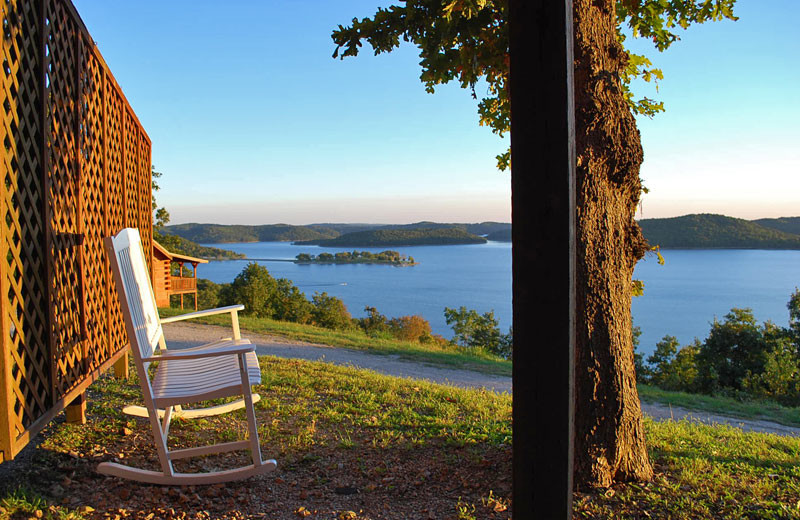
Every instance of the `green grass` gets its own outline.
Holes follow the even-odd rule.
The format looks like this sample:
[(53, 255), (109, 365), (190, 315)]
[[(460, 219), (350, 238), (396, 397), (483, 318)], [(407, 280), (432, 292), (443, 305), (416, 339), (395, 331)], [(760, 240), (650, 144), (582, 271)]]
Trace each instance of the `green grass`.
[[(294, 340), (367, 351), (371, 353), (396, 355), (403, 359), (442, 367), (471, 370), (494, 375), (511, 376), (511, 362), (482, 351), (454, 346), (443, 346), (390, 339), (372, 337), (359, 330), (339, 331), (308, 325), (240, 315), (240, 325), (242, 329), (256, 333), (280, 336)], [(190, 322), (226, 326), (230, 326), (229, 314), (194, 319)], [(158, 310), (162, 317), (175, 316), (187, 311), (163, 308)]]
[(800, 426), (800, 408), (785, 407), (774, 402), (759, 400), (739, 400), (729, 397), (687, 393), (685, 392), (667, 391), (654, 386), (639, 384), (638, 389), (641, 400), (645, 402), (653, 402), (672, 405), (695, 411), (708, 412), (738, 418), (770, 421), (789, 426)]
[[(112, 517), (120, 510), (137, 510), (137, 518), (169, 516), (162, 511), (180, 507), (189, 517), (205, 509), (214, 518), (241, 518), (264, 513), (271, 518), (291, 518), (298, 509), (329, 511), (342, 502), (332, 490), (344, 485), (357, 487), (360, 512), (346, 518), (374, 518), (396, 508), (402, 511), (389, 518), (420, 517), (401, 508), (420, 503), (430, 510), (422, 518), (509, 518), (511, 455), (511, 397), (490, 392), (459, 389), (322, 363), (261, 357), (262, 383), (255, 388), (263, 398), (256, 406), (263, 453), (280, 461), (278, 472), (264, 478), (229, 484), (223, 488), (201, 487), (187, 491), (177, 488), (163, 489), (107, 479), (93, 472), (97, 461), (118, 457), (137, 467), (156, 467), (156, 457), (146, 421), (122, 416), (121, 406), (141, 399), (136, 382), (103, 377), (90, 388), (87, 426), (52, 423), (43, 433), (43, 440), (27, 464), (0, 493), (0, 505), (11, 518), (27, 518), (39, 510), (48, 518), (81, 518), (80, 512), (89, 510), (91, 518)], [(800, 438), (745, 432), (729, 427), (645, 420), (646, 435), (656, 474), (650, 483), (618, 484), (609, 489), (575, 493), (575, 518), (745, 519), (764, 518), (800, 518)], [(220, 417), (193, 421), (175, 420), (169, 434), (171, 447), (241, 438), (246, 430), (243, 411)], [(64, 484), (65, 475), (73, 483), (59, 494), (53, 491), (53, 482)], [(200, 458), (197, 466), (188, 465), (190, 470), (204, 468), (210, 459)], [(235, 454), (225, 454), (222, 459), (242, 464)], [(219, 499), (222, 492), (236, 500)]]

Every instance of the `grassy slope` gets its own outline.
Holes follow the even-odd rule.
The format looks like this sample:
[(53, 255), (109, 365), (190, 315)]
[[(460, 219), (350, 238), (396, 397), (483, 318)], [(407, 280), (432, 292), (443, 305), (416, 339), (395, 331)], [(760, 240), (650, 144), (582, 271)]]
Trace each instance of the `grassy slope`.
[(644, 219), (639, 222), (645, 237), (653, 245), (658, 245), (664, 248), (741, 248), (764, 249), (800, 249), (800, 236), (761, 226), (753, 222), (721, 215), (705, 214), (693, 214), (674, 218), (656, 219)]
[[(442, 347), (398, 340), (371, 337), (359, 330), (337, 331), (314, 326), (246, 316), (240, 316), (240, 324), (242, 328), (256, 333), (277, 335), (295, 340), (367, 351), (371, 353), (396, 355), (404, 359), (442, 367), (474, 370), (482, 373), (511, 376), (511, 362), (486, 353), (471, 351), (456, 347)], [(227, 326), (231, 323), (228, 314), (195, 319), (191, 322)], [(185, 312), (177, 309), (158, 309), (162, 317), (173, 316)]]
[(639, 384), (638, 389), (641, 400), (645, 402), (654, 402), (676, 406), (696, 411), (708, 412), (726, 416), (747, 419), (772, 421), (783, 425), (800, 427), (800, 408), (785, 407), (773, 402), (752, 400), (748, 401), (741, 401), (728, 397), (715, 396), (668, 391), (652, 386)]
[[(405, 380), (329, 364), (262, 357), (262, 384), (255, 389), (263, 397), (257, 408), (263, 452), (279, 460), (279, 472), (264, 478), (226, 485), (221, 489), (209, 486), (192, 489), (163, 489), (106, 479), (93, 471), (96, 462), (120, 456), (137, 467), (154, 467), (156, 460), (145, 421), (123, 417), (119, 410), (125, 404), (140, 399), (138, 386), (106, 377), (91, 387), (87, 426), (54, 423), (45, 430), (42, 443), (27, 465), (2, 483), (0, 505), (8, 515), (35, 516), (38, 508), (44, 518), (82, 517), (77, 511), (90, 511), (86, 518), (112, 517), (120, 511), (136, 512), (136, 518), (163, 515), (164, 508), (174, 507), (191, 518), (201, 510), (221, 519), (263, 514), (270, 518), (293, 518), (301, 508), (320, 511), (320, 517), (339, 519), (352, 500), (337, 496), (333, 489), (345, 483), (358, 490), (358, 512), (345, 518), (509, 518), (511, 458), (511, 399), (507, 396)], [(800, 439), (744, 432), (731, 428), (646, 420), (645, 427), (656, 478), (648, 484), (619, 484), (610, 489), (575, 493), (575, 518), (739, 519), (752, 518), (797, 518), (800, 495)], [(170, 445), (239, 439), (245, 430), (243, 412), (199, 421), (174, 421)], [(182, 465), (181, 470), (195, 470), (205, 465), (242, 463), (244, 455), (228, 454), (219, 462), (209, 458)], [(26, 494), (13, 491), (20, 486), (29, 490)]]

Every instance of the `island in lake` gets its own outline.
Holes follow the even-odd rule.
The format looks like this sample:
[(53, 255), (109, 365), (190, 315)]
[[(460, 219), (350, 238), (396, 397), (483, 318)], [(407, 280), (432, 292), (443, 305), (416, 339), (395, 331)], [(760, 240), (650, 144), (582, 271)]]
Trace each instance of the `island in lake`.
[(379, 253), (372, 253), (368, 251), (360, 251), (329, 253), (321, 253), (318, 255), (303, 253), (296, 255), (295, 263), (304, 264), (349, 264), (353, 263), (376, 264), (386, 264), (398, 266), (405, 266), (416, 265), (414, 258), (410, 256), (401, 255), (398, 251), (387, 250)]

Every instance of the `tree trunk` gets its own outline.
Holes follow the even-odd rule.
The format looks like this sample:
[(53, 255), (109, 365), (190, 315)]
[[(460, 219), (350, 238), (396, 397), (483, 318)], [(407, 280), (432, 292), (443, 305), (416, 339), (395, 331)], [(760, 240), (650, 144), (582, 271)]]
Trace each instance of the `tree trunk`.
[(632, 276), (635, 264), (647, 251), (647, 244), (634, 218), (641, 190), (639, 170), (643, 155), (636, 123), (621, 90), (619, 73), (626, 65), (627, 55), (616, 38), (616, 18), (613, 0), (574, 0), (576, 140), (577, 151), (577, 253), (576, 276), (577, 295), (575, 443), (575, 481), (578, 486), (610, 486), (614, 481), (649, 480), (653, 473), (646, 449), (641, 410), (635, 378), (631, 325)]

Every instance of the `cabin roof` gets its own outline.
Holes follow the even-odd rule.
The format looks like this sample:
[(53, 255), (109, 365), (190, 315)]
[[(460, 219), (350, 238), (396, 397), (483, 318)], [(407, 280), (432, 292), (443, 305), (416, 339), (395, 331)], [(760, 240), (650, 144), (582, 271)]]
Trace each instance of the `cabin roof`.
[(171, 252), (169, 251), (160, 244), (153, 239), (154, 254), (156, 252), (161, 253), (161, 256), (172, 261), (180, 262), (201, 263), (208, 263), (208, 260), (198, 258)]

